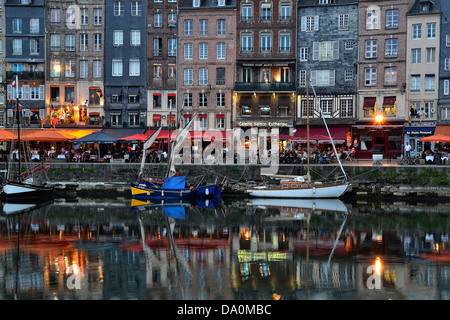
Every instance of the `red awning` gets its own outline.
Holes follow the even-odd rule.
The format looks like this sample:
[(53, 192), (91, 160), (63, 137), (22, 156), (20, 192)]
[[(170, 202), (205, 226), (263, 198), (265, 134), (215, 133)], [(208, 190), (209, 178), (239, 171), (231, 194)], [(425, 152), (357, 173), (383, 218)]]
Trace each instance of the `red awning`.
[(218, 114), (215, 116), (218, 118), (224, 118), (225, 116), (226, 115)]
[(208, 116), (205, 114), (201, 114), (200, 113), (199, 118), (205, 118)]
[(153, 121), (160, 121), (161, 119), (161, 115), (155, 114), (153, 116)]
[[(311, 127), (310, 130), (310, 140), (314, 140), (320, 143), (326, 143), (331, 141), (328, 135), (327, 131), (325, 127)], [(329, 127), (330, 134), (332, 138), (335, 143), (345, 143), (347, 134), (350, 130), (350, 127)], [(306, 142), (307, 138), (306, 126), (301, 128), (297, 128), (293, 139), (302, 142)]]
[(375, 106), (376, 102), (376, 98), (372, 97), (367, 97), (365, 98), (364, 99), (364, 103), (363, 108), (373, 108)]
[(383, 106), (394, 106), (394, 105), (396, 101), (396, 97), (384, 97), (383, 104)]

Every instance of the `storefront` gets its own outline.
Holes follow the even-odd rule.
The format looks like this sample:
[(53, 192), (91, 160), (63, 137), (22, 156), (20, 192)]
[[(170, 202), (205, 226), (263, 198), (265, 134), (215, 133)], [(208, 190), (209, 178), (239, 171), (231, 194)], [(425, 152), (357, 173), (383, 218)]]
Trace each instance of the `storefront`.
[(377, 125), (369, 124), (365, 125), (361, 124), (352, 126), (353, 144), (355, 146), (357, 157), (364, 159), (371, 159), (374, 154), (383, 154), (385, 159), (390, 159), (397, 158), (402, 152), (403, 124), (389, 124)]
[(413, 152), (421, 152), (432, 148), (432, 144), (429, 142), (424, 142), (420, 141), (421, 138), (433, 135), (435, 131), (435, 127), (417, 127), (409, 126), (404, 128), (404, 139), (405, 143), (408, 142), (411, 146), (413, 151), (412, 155), (416, 154)]

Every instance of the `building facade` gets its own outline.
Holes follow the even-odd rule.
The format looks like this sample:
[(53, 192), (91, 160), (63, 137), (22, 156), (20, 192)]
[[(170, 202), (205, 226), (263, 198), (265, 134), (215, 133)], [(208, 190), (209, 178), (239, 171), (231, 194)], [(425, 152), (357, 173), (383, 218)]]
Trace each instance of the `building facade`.
[(296, 12), (297, 0), (251, 1), (241, 0), (237, 2), (236, 61), (236, 80), (234, 90), (235, 94), (233, 120), (235, 126), (248, 130), (249, 128), (264, 129), (279, 128), (280, 132), (286, 134), (291, 134), (294, 126), (296, 63)]
[[(6, 112), (8, 125), (11, 125), (14, 117), (15, 99), (18, 98), (20, 102), (22, 112), (21, 116), (23, 125), (40, 126), (40, 118), (45, 118), (45, 75), (44, 71), (45, 65), (45, 0), (11, 0), (4, 3), (5, 21), (5, 56), (3, 68), (5, 68), (6, 73), (7, 95), (7, 108)], [(19, 84), (15, 86), (14, 95), (12, 83), (17, 74)]]
[(425, 1), (417, 0), (407, 15), (407, 40), (406, 79), (408, 84), (406, 90), (406, 121), (404, 127), (404, 141), (409, 143), (414, 151), (423, 151), (430, 148), (430, 143), (420, 142), (420, 138), (433, 134), (438, 118), (439, 77), (440, 57), (440, 1)]
[(4, 61), (5, 55), (5, 13), (4, 0), (0, 0), (0, 127), (3, 127), (5, 125), (6, 117), (6, 88), (6, 76), (5, 59)]
[(231, 118), (235, 72), (236, 50), (236, 4), (234, 0), (205, 1), (193, 0), (185, 0), (179, 6), (179, 28), (180, 32), (179, 43), (178, 85), (179, 93), (180, 120), (183, 126), (187, 124), (193, 114), (197, 113), (198, 117), (193, 129), (203, 131), (208, 130), (225, 131), (231, 128)]
[(435, 133), (445, 133), (450, 136), (450, 61), (450, 2), (446, 1), (440, 1), (441, 14), (440, 25), (441, 33), (440, 38), (439, 83), (439, 97), (437, 109), (438, 113), (438, 124)]
[[(299, 139), (304, 139), (303, 134), (308, 115), (311, 127), (309, 131), (320, 130), (324, 135), (328, 135), (323, 125), (322, 114), (330, 128), (330, 132), (335, 142), (346, 143), (350, 130), (350, 126), (356, 122), (357, 90), (358, 31), (358, 3), (354, 0), (326, 1), (311, 0), (300, 2), (298, 7), (297, 46), (297, 72), (298, 78), (297, 87), (298, 97), (296, 115), (296, 124), (298, 128), (296, 134)], [(315, 129), (314, 126), (321, 126)]]
[(145, 1), (120, 0), (122, 1), (105, 1), (105, 22), (104, 71), (104, 94), (105, 100), (104, 104), (105, 120), (106, 127), (117, 128), (146, 128), (147, 124), (147, 25), (147, 6)]

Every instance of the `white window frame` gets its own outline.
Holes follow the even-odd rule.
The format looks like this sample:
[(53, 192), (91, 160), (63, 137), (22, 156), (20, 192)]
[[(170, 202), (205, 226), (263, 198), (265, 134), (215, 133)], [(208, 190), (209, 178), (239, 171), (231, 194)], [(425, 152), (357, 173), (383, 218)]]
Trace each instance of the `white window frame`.
[(116, 77), (117, 76), (123, 76), (123, 63), (122, 59), (113, 59), (112, 62), (112, 76)]
[(129, 62), (129, 76), (132, 77), (136, 76), (140, 76), (140, 60), (138, 59), (130, 59)]

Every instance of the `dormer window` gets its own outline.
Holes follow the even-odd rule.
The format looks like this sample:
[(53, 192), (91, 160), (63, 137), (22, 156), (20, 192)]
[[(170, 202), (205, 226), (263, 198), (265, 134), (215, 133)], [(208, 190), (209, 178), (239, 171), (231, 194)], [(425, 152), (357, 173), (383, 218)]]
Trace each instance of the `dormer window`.
[(26, 5), (31, 4), (31, 0), (20, 0), (20, 4), (22, 4)]
[(200, 7), (200, 0), (193, 0), (193, 7)]
[(225, 6), (225, 0), (218, 0), (218, 6)]
[(421, 0), (420, 3), (420, 10), (422, 13), (426, 13), (430, 11), (430, 7), (432, 3), (432, 1), (426, 0)]

